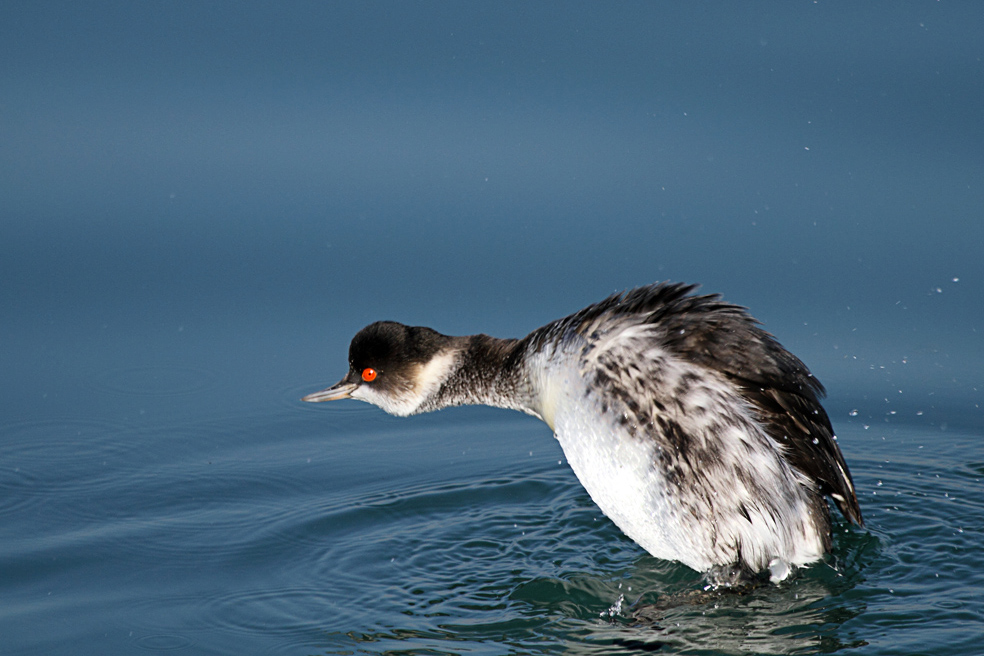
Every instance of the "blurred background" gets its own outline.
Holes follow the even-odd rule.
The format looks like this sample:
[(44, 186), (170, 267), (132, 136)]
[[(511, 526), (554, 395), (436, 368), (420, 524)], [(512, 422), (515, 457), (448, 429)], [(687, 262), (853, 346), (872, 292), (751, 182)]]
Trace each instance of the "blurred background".
[(35, 406), (46, 391), (61, 405), (77, 403), (99, 368), (185, 360), (191, 350), (217, 373), (238, 362), (277, 382), (317, 379), (323, 367), (342, 368), (346, 342), (356, 328), (380, 317), (425, 324), (450, 333), (484, 332), (513, 337), (620, 289), (660, 280), (692, 281), (744, 305), (811, 364), (837, 395), (904, 377), (908, 385), (968, 395), (980, 382), (984, 227), (984, 79), (981, 11), (974, 3), (742, 4), (623, 3), (616, 8), (590, 3), (239, 3), (207, 2), (5, 3), (0, 24), (0, 214), (0, 297), (8, 413)]

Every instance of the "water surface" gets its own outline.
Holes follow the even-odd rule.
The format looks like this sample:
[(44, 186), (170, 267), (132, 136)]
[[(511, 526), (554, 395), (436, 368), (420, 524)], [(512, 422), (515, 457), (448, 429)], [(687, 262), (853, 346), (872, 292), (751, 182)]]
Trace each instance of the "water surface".
[[(984, 628), (984, 416), (982, 412), (984, 245), (984, 18), (973, 3), (749, 4), (728, 8), (661, 4), (287, 4), (9, 4), (0, 9), (0, 571), (0, 653), (500, 654), (505, 653), (977, 653)], [(665, 279), (695, 282), (751, 309), (829, 388), (827, 406), (858, 488), (866, 528), (837, 521), (830, 559), (749, 594), (694, 597), (704, 584), (698, 572), (648, 557), (602, 516), (578, 483), (545, 425), (517, 413), (472, 407), (401, 420), (354, 402), (309, 406), (298, 399), (342, 377), (349, 338), (370, 320), (393, 319), (456, 334), (518, 336), (618, 290)]]

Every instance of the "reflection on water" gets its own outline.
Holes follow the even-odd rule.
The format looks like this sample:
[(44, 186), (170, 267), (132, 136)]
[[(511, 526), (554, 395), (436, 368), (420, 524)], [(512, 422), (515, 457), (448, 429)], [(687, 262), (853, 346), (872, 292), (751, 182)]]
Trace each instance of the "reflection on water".
[[(788, 653), (826, 651), (867, 644), (843, 630), (843, 624), (864, 612), (864, 603), (850, 603), (840, 597), (860, 581), (861, 568), (834, 568), (821, 564), (802, 572), (787, 584), (776, 586), (767, 583), (748, 591), (706, 591), (681, 593), (660, 599), (655, 604), (639, 604), (630, 611), (634, 626), (657, 633), (665, 643), (682, 649), (710, 645), (723, 652)], [(850, 549), (860, 549), (865, 536), (852, 537)]]
[[(472, 645), (497, 641), (535, 653), (634, 653), (667, 649), (674, 651), (704, 650), (713, 645), (714, 653), (753, 653), (776, 654), (828, 652), (867, 644), (855, 631), (845, 631), (844, 624), (865, 612), (865, 602), (844, 598), (859, 580), (860, 569), (837, 571), (826, 565), (814, 567), (779, 587), (767, 584), (747, 592), (693, 590), (693, 572), (643, 556), (622, 572), (609, 572), (604, 578), (581, 572), (564, 572), (561, 578), (537, 578), (530, 580), (515, 576), (484, 588), (484, 599), (471, 594), (471, 603), (454, 602), (458, 609), (441, 608), (442, 603), (468, 592), (462, 590), (443, 599), (431, 599), (419, 616), (430, 619), (432, 630), (399, 631), (385, 628), (370, 632), (336, 634), (340, 651), (347, 640), (376, 651), (398, 653), (417, 649), (454, 650), (454, 641), (468, 641)], [(624, 604), (623, 612), (610, 616), (597, 610), (626, 594), (636, 596), (645, 589), (644, 599), (658, 599), (657, 603)], [(462, 616), (462, 609), (474, 611), (468, 623), (449, 619)], [(854, 542), (867, 540), (862, 534)], [(413, 592), (427, 596), (421, 588)]]

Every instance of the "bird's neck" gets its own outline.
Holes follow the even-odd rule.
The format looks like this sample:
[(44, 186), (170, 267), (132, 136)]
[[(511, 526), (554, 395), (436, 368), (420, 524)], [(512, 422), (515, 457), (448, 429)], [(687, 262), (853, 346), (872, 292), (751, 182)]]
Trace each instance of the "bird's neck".
[(495, 338), (482, 334), (454, 338), (450, 346), (456, 353), (456, 363), (434, 395), (417, 410), (423, 412), (459, 405), (485, 405), (518, 410), (533, 414), (533, 394), (520, 348), (520, 340)]

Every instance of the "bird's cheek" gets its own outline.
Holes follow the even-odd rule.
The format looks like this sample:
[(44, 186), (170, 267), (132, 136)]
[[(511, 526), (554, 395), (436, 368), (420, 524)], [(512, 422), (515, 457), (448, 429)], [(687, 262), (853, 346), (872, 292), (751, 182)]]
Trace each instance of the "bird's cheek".
[(401, 394), (397, 391), (387, 389), (385, 391), (377, 386), (364, 384), (352, 393), (352, 397), (372, 404), (390, 414), (398, 416), (407, 416), (413, 413), (417, 404), (412, 396)]
[(364, 384), (360, 384), (351, 394), (351, 398), (375, 404), (374, 397), (377, 396), (371, 388)]

